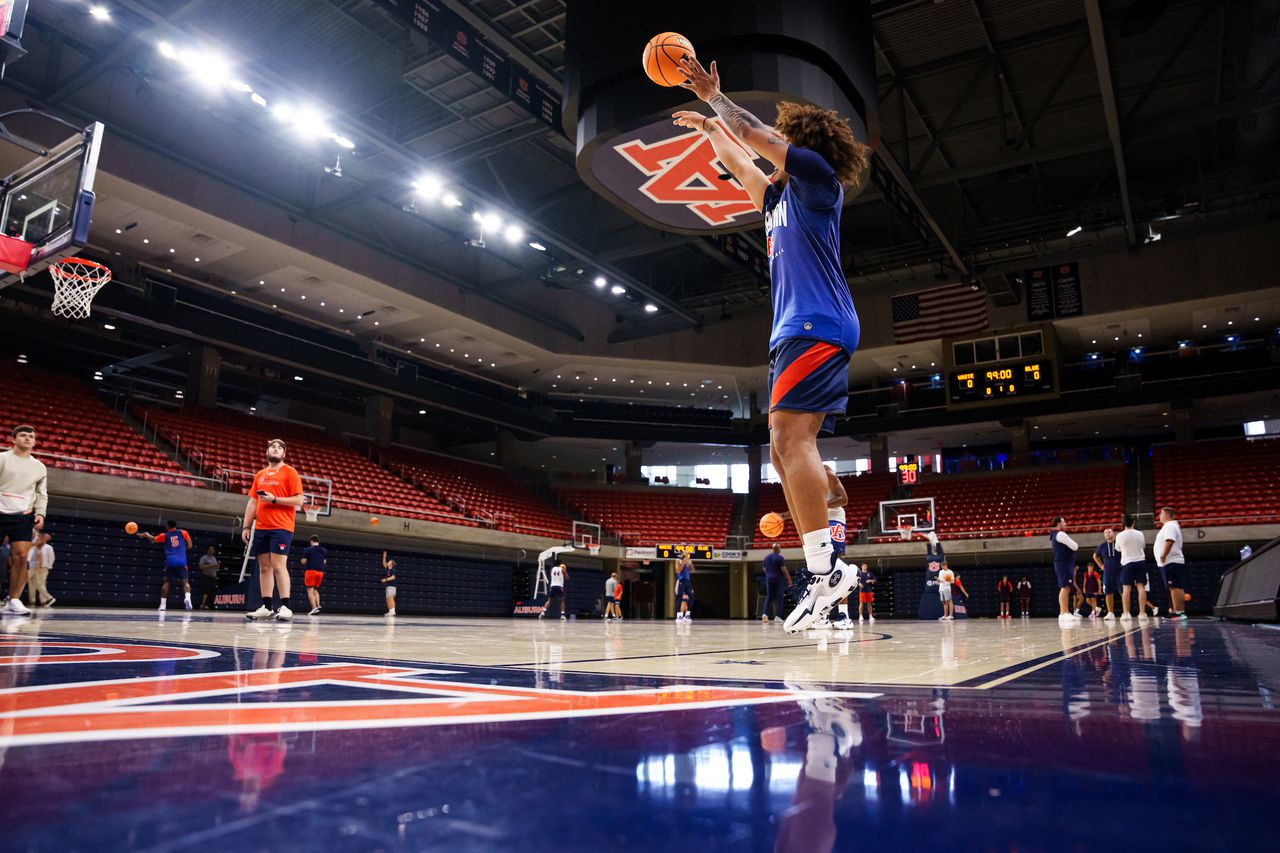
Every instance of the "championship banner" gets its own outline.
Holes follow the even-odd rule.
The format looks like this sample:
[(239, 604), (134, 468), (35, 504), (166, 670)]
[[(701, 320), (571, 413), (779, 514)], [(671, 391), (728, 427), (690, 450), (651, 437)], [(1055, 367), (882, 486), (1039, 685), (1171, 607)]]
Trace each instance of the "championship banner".
[(625, 547), (625, 559), (656, 559), (656, 547)]
[(1077, 262), (1026, 270), (1024, 274), (1027, 317), (1029, 322), (1038, 322), (1061, 318), (1082, 316), (1084, 312), (1081, 281)]

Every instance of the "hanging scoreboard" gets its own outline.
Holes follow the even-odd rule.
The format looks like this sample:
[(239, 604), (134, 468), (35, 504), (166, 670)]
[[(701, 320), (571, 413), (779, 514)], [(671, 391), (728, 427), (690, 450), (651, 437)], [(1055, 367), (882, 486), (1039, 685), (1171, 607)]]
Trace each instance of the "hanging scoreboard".
[(999, 405), (1024, 400), (1054, 399), (1059, 393), (1056, 353), (1056, 340), (1050, 327), (994, 334), (981, 338), (951, 342), (944, 347), (946, 370), (948, 408), (964, 408)]
[(710, 560), (714, 559), (714, 549), (708, 545), (689, 545), (659, 544), (655, 546), (656, 555), (657, 559), (682, 559), (685, 554), (689, 554), (693, 559)]

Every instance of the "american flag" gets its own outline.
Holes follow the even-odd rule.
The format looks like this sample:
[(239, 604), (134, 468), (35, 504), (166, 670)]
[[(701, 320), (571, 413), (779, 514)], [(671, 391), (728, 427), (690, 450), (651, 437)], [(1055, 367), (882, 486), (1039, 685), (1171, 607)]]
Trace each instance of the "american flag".
[(892, 297), (892, 308), (895, 342), (900, 344), (979, 331), (986, 327), (988, 319), (986, 293), (982, 288), (975, 290), (967, 283), (957, 283), (914, 293)]

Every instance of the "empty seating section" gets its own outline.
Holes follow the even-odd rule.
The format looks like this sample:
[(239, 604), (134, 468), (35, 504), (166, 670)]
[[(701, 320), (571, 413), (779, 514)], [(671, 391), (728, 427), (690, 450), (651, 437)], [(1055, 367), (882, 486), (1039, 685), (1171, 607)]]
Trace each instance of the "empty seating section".
[(1182, 523), (1204, 526), (1275, 523), (1280, 522), (1275, 496), (1280, 490), (1280, 439), (1233, 439), (1180, 446), (1160, 446), (1153, 448), (1153, 469), (1155, 507), (1172, 506)]
[(398, 447), (371, 450), (373, 455), (383, 466), (464, 514), (493, 519), (495, 529), (532, 535), (567, 538), (571, 535), (572, 522), (555, 507), (518, 482), (507, 472), (498, 468), (455, 458)]
[[(840, 478), (848, 497), (846, 508), (846, 523), (851, 539), (878, 511), (879, 501), (887, 500), (894, 481), (893, 474), (886, 473), (868, 473), (857, 476), (844, 476)], [(787, 510), (784, 494), (780, 483), (761, 483), (757, 502), (757, 518), (769, 512), (781, 513)], [(783, 533), (777, 539), (771, 539), (763, 535), (757, 526), (753, 528), (753, 547), (764, 548), (777, 544), (787, 547), (795, 547), (801, 544), (800, 534), (796, 529), (792, 521), (787, 519)]]
[(8, 429), (25, 422), (37, 429), (36, 455), (48, 466), (155, 482), (204, 487), (203, 483), (186, 475), (182, 468), (151, 444), (100, 400), (89, 386), (64, 373), (18, 363), (7, 367), (0, 379), (0, 420), (6, 425), (4, 438), (8, 439)]
[(732, 492), (682, 488), (619, 487), (592, 489), (565, 489), (557, 492), (562, 500), (589, 520), (620, 536), (624, 545), (647, 546), (662, 543), (706, 544), (721, 548), (726, 544), (733, 504)]
[(1066, 519), (1069, 532), (1098, 531), (1105, 526), (1119, 527), (1124, 511), (1125, 472), (1122, 465), (1067, 469), (1047, 469), (1021, 472), (925, 477), (913, 488), (911, 498), (934, 497), (939, 536), (955, 538), (993, 538), (1047, 534), (1051, 519), (1059, 514)]
[[(247, 491), (253, 473), (265, 466), (265, 446), (270, 437), (281, 437), (287, 444), (287, 461), (303, 475), (333, 480), (333, 506), (337, 508), (476, 527), (480, 525), (341, 445), (320, 430), (218, 412), (182, 414), (152, 409), (136, 414), (155, 427), (161, 437), (186, 451), (199, 450), (198, 461), (207, 477), (226, 477), (230, 491)], [(304, 487), (308, 492), (321, 487), (304, 480)], [(226, 474), (230, 471), (247, 473)]]

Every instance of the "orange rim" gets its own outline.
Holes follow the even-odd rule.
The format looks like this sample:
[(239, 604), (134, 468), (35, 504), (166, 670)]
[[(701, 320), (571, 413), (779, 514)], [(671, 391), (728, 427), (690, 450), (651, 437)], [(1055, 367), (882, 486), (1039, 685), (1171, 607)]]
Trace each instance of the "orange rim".
[[(78, 281), (98, 281), (104, 272), (107, 276), (111, 276), (111, 270), (103, 264), (87, 259), (68, 257), (49, 265), (52, 274), (56, 274), (60, 279)], [(64, 268), (64, 264), (69, 267), (74, 264), (79, 264), (90, 268), (95, 272), (87, 274), (76, 273)]]

